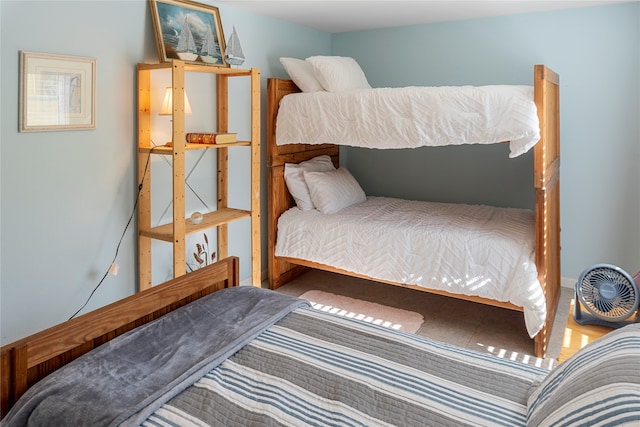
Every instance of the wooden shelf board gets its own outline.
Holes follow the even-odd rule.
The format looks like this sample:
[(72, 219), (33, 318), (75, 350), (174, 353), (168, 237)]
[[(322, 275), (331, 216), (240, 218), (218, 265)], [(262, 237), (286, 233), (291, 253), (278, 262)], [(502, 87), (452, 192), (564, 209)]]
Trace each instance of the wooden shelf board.
[[(251, 76), (251, 69), (244, 69), (225, 67), (218, 67), (206, 65), (192, 64), (184, 63), (184, 69), (185, 71), (209, 73), (230, 76)], [(167, 62), (165, 63), (142, 63), (138, 64), (138, 70), (152, 70), (165, 69), (172, 70), (172, 62)]]
[[(251, 216), (250, 211), (231, 208), (226, 208), (220, 210), (204, 214), (202, 222), (198, 224), (192, 224), (189, 219), (185, 219), (185, 234), (187, 235), (195, 233), (199, 231), (215, 227), (241, 219), (246, 218)], [(162, 240), (169, 242), (173, 242), (173, 223), (170, 223), (148, 229), (140, 229), (140, 236)]]
[[(238, 141), (234, 143), (218, 144), (201, 144), (185, 143), (185, 150), (188, 151), (193, 150), (216, 149), (231, 147), (236, 146), (250, 146), (252, 142), (248, 141)], [(151, 152), (154, 154), (171, 155), (173, 152), (172, 147), (164, 146), (139, 146), (139, 153), (146, 153)]]

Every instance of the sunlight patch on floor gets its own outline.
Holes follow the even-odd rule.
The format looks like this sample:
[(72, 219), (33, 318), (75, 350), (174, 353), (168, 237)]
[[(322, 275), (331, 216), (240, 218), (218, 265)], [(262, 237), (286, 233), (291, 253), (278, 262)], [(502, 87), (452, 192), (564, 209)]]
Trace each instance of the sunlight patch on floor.
[(311, 305), (317, 310), (340, 316), (359, 320), (396, 330), (400, 330), (402, 326), (401, 324), (395, 323), (366, 314), (362, 313), (357, 313), (337, 307), (329, 305), (325, 305), (311, 301)]
[(570, 302), (570, 314), (568, 318), (567, 323), (563, 332), (562, 344), (559, 359), (560, 364), (591, 342), (611, 331), (614, 328), (598, 325), (586, 324), (582, 325), (575, 321), (574, 317), (571, 313), (573, 314), (576, 301), (573, 297)]

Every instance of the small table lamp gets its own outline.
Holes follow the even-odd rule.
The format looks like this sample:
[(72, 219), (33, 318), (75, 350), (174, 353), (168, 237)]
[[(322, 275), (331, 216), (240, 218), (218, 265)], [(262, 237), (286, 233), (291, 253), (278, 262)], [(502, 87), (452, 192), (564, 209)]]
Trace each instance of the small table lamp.
[[(165, 93), (165, 94), (161, 108), (158, 114), (161, 115), (172, 115), (173, 104), (172, 101), (172, 96), (173, 92), (172, 87), (167, 87)], [(184, 93), (184, 104), (185, 114), (188, 115), (192, 114), (192, 112), (186, 91)], [(171, 146), (173, 142), (168, 142), (164, 145)]]
[[(162, 105), (160, 110), (159, 115), (172, 115), (172, 87), (167, 87), (166, 90)], [(185, 104), (185, 114), (192, 114), (191, 107), (185, 90), (184, 106)]]

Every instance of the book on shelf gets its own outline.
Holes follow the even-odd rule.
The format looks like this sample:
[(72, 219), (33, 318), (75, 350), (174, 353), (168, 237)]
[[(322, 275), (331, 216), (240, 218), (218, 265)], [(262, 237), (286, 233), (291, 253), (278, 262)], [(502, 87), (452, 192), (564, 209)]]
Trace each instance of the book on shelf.
[(222, 144), (233, 143), (237, 141), (237, 133), (223, 133), (216, 132), (212, 133), (186, 133), (186, 143), (207, 144)]

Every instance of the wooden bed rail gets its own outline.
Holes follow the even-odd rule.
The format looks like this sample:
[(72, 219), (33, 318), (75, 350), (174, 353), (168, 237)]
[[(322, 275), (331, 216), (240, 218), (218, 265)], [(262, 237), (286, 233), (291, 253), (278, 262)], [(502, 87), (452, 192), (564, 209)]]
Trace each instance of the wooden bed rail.
[(216, 263), (138, 293), (5, 346), (0, 349), (0, 418), (3, 418), (19, 397), (23, 395), (29, 387), (52, 372), (91, 350), (134, 328), (156, 319), (190, 302), (216, 291), (239, 284), (239, 261), (237, 257), (228, 257)]

